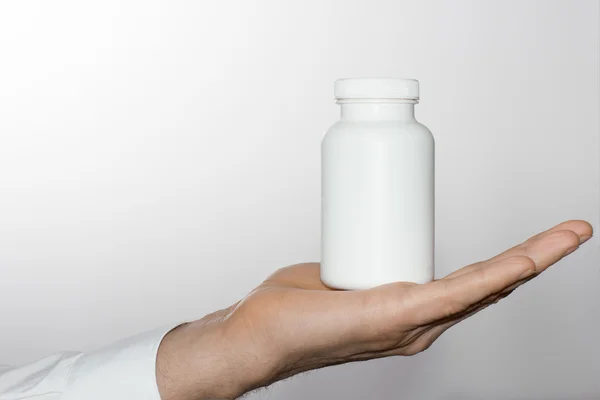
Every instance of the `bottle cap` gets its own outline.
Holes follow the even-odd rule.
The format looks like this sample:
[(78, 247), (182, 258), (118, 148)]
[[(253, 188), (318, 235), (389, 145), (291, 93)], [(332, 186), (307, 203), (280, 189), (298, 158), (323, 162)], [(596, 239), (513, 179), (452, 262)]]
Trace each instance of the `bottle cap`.
[(335, 81), (334, 88), (335, 97), (338, 99), (394, 99), (419, 100), (419, 81), (412, 79), (390, 78), (348, 78)]

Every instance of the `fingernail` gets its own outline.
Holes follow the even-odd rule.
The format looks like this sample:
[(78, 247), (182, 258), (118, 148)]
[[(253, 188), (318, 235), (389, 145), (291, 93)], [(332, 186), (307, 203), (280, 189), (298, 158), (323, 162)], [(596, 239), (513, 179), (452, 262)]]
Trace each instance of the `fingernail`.
[(578, 246), (574, 246), (576, 247), (573, 247), (569, 249), (564, 253), (563, 257), (564, 257), (572, 253), (580, 247)]
[(586, 236), (581, 236), (580, 239), (580, 244), (582, 244), (589, 240), (592, 236), (590, 235), (584, 235)]

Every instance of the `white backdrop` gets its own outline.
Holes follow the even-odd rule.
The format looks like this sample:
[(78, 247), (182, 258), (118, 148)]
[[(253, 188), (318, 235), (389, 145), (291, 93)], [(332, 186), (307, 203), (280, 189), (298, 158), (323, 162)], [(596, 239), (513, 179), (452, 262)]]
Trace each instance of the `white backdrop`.
[[(416, 117), (432, 130), (437, 140), (436, 255), (438, 276), (495, 253), (565, 219), (582, 218), (599, 227), (600, 184), (599, 1), (422, 1), (375, 0), (235, 1), (8, 1), (0, 3), (0, 363), (22, 363), (61, 349), (90, 350), (136, 332), (183, 319), (196, 318), (239, 299), (277, 267), (319, 258), (319, 144), (322, 134), (339, 115), (332, 99), (332, 83), (338, 77), (396, 76), (420, 79), (422, 90)], [(581, 399), (600, 396), (600, 348), (596, 345), (600, 326), (600, 253), (596, 237), (575, 254), (498, 305), (450, 330), (424, 355), (334, 367), (298, 377), (249, 397), (253, 399)]]

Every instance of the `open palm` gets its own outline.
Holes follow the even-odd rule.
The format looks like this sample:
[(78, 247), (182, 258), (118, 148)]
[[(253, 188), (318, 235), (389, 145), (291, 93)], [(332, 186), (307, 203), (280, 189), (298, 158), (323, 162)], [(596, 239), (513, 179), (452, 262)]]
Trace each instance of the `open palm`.
[(428, 348), (442, 333), (455, 324), (507, 296), (520, 285), (533, 278), (574, 250), (592, 235), (592, 227), (585, 221), (568, 221), (538, 235), (490, 259), (467, 266), (441, 279), (423, 285), (401, 282), (380, 286), (372, 289), (356, 291), (341, 291), (328, 288), (320, 280), (318, 263), (299, 264), (278, 270), (240, 302), (228, 310), (227, 321), (237, 336), (242, 331), (247, 338), (246, 351), (252, 350), (269, 365), (267, 384), (300, 372), (329, 365), (395, 355), (412, 355)]

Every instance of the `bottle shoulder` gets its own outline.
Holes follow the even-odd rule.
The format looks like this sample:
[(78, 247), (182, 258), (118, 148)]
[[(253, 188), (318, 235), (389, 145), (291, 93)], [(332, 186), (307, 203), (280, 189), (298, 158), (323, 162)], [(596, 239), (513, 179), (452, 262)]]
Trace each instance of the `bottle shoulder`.
[(433, 136), (430, 130), (423, 124), (415, 120), (410, 121), (338, 121), (331, 126), (326, 132), (323, 139), (330, 139), (346, 137), (360, 137), (364, 135), (375, 136), (380, 138), (390, 136), (394, 137), (401, 136), (416, 136), (433, 140)]

